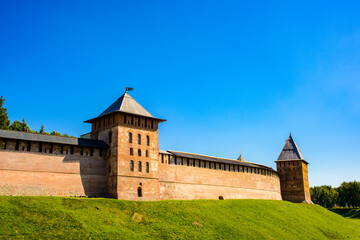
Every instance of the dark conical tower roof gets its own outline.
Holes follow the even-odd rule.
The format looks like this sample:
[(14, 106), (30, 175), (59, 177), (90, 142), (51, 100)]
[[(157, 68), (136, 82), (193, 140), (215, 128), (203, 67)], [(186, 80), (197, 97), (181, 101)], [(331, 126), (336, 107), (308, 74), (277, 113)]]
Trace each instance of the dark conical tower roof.
[(277, 160), (304, 160), (304, 158), (301, 152), (291, 135), (291, 133), (288, 139), (287, 139), (285, 144)]
[(133, 98), (126, 92), (113, 103), (104, 111), (97, 117), (86, 121), (84, 122), (90, 122), (96, 119), (101, 117), (112, 113), (119, 112), (131, 114), (138, 116), (140, 116), (160, 120), (158, 121), (162, 122), (166, 120), (156, 118), (151, 114), (143, 107)]
[(113, 112), (121, 112), (133, 114), (146, 117), (155, 118), (144, 108), (126, 92), (119, 98), (103, 112), (98, 116), (102, 116)]

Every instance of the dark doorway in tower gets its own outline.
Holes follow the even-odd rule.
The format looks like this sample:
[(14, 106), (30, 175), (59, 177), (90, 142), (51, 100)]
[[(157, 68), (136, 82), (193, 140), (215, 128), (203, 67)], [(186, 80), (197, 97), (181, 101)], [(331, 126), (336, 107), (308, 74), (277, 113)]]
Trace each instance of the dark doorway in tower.
[(140, 182), (140, 185), (137, 190), (138, 196), (138, 197), (142, 197), (142, 189), (141, 185), (142, 185)]
[(224, 200), (223, 196), (219, 196), (219, 200)]

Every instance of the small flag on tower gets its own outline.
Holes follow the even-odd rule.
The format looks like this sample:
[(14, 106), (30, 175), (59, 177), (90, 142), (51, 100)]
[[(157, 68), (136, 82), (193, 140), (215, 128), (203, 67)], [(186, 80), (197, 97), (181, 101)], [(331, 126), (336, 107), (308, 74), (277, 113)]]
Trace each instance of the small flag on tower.
[(133, 88), (129, 87), (126, 87), (126, 88), (125, 92), (129, 91), (133, 91)]

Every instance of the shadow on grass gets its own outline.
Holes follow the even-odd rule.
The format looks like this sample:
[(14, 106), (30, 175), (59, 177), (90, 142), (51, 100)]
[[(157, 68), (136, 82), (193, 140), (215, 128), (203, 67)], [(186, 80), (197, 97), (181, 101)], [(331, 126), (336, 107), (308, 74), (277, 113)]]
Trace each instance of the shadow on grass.
[(329, 209), (329, 210), (342, 216), (348, 218), (360, 219), (360, 208), (349, 208), (331, 208), (333, 209)]

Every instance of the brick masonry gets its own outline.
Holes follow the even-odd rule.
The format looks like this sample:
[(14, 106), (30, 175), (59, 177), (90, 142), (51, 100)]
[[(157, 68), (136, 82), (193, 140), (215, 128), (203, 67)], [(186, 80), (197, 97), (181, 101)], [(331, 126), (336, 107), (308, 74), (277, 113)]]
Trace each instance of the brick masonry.
[(283, 199), (298, 202), (303, 199), (310, 199), (307, 174), (307, 164), (303, 163), (295, 166), (288, 162), (284, 166), (277, 162), (279, 173), (266, 167), (255, 165), (245, 171), (238, 166), (236, 162), (224, 165), (212, 162), (206, 162), (194, 159), (186, 159), (179, 164), (173, 159), (169, 153), (159, 153), (158, 134), (158, 124), (163, 121), (155, 118), (119, 112), (115, 112), (87, 121), (92, 124), (91, 139), (96, 140), (102, 140), (108, 144), (109, 148), (94, 148), (46, 143), (18, 141), (0, 138), (0, 152), (0, 195), (38, 195), (61, 196), (109, 196), (117, 199), (147, 201), (178, 199), (186, 200), (195, 199), (270, 199), (279, 200)]

